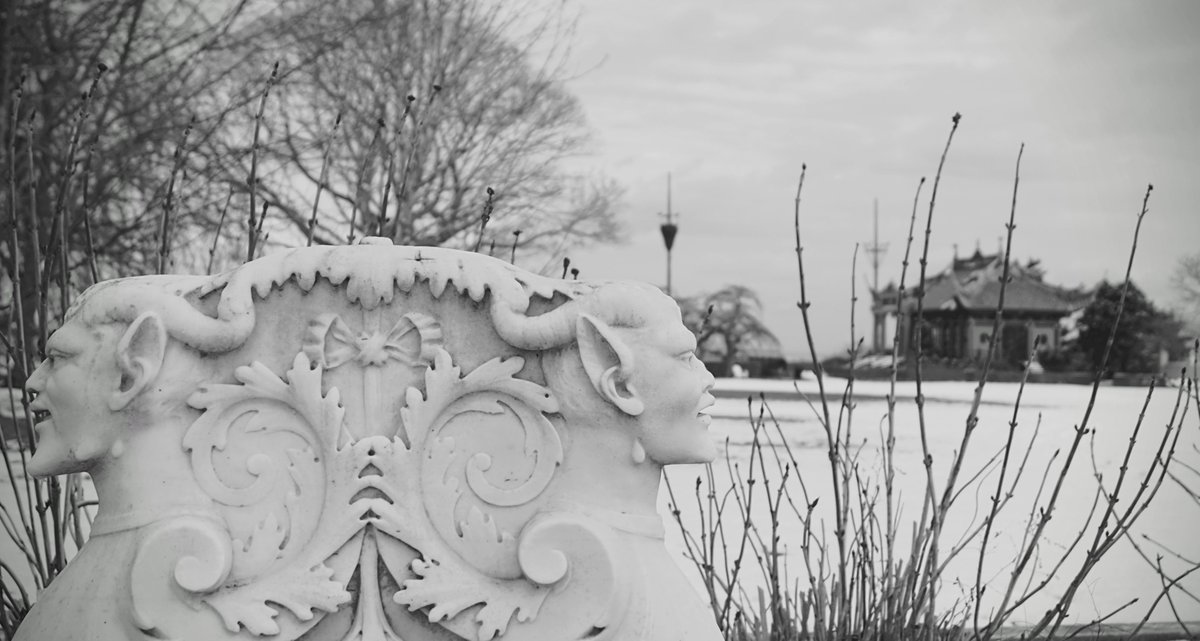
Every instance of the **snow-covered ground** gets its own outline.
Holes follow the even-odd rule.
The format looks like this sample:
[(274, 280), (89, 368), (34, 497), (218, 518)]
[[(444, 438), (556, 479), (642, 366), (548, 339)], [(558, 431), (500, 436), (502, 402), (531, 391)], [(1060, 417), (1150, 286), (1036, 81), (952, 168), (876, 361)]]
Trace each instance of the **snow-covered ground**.
[[(824, 432), (813, 411), (820, 411), (816, 380), (800, 380), (798, 395), (791, 381), (718, 380), (720, 397), (714, 409), (713, 437), (726, 442), (729, 462), (746, 471), (751, 438), (748, 416), (760, 412), (757, 399), (749, 408), (745, 396), (768, 391), (768, 405), (795, 457), (810, 498), (820, 498), (818, 513), (825, 521), (826, 537), (833, 538), (829, 509), (833, 506)], [(1007, 510), (998, 521), (986, 558), (984, 577), (997, 587), (1010, 570), (1015, 547), (1023, 537), (1046, 466), (1056, 473), (1088, 403), (1089, 386), (1031, 385), (1025, 389), (1017, 419), (1016, 448), (1021, 453), (1038, 432), (1026, 469)], [(1136, 388), (1103, 387), (1096, 401), (1088, 427), (1095, 431), (1079, 451), (1035, 564), (1040, 577), (1048, 573), (1054, 558), (1078, 534), (1096, 493), (1093, 458), (1109, 487), (1115, 481), (1124, 451), (1147, 394)], [(1071, 619), (1084, 623), (1137, 597), (1141, 601), (1120, 613), (1113, 621), (1138, 621), (1161, 588), (1160, 579), (1125, 541), (1108, 553), (1077, 595)], [(1153, 556), (1161, 553), (1168, 572), (1184, 566), (1165, 549), (1200, 561), (1200, 505), (1168, 478), (1158, 497), (1134, 529), (1135, 539)], [(927, 426), (938, 492), (942, 489), (951, 455), (958, 448), (975, 385), (971, 383), (939, 382), (925, 384)], [(925, 481), (912, 382), (897, 386), (896, 438), (896, 480), (902, 534), (917, 519)], [(963, 480), (969, 478), (1004, 445), (1018, 385), (992, 382), (985, 388), (978, 427), (971, 440)], [(862, 444), (860, 463), (862, 474), (878, 479), (881, 434), (884, 429), (888, 382), (858, 381), (851, 425), (853, 442)], [(1177, 389), (1158, 389), (1149, 404), (1129, 472), (1126, 492), (1134, 492), (1160, 440), (1175, 402)], [(947, 522), (944, 540), (952, 544), (964, 530), (980, 522), (995, 486), (994, 476), (964, 492)], [(968, 547), (949, 565), (941, 603), (948, 605), (974, 584), (978, 545)], [(686, 519), (695, 518), (694, 485), (704, 467), (687, 464), (667, 469)], [(1017, 622), (1035, 619), (1054, 601), (1081, 560), (1075, 556), (1063, 566), (1044, 594), (1031, 600), (1015, 618)], [(1191, 409), (1175, 456), (1200, 470), (1200, 414)], [(792, 577), (803, 578), (799, 555), (799, 525), (785, 520), (781, 543), (786, 550)], [(689, 571), (678, 529), (672, 524), (665, 491), (659, 501), (668, 524), (668, 545)], [(0, 556), (19, 572), (25, 567), (12, 543), (0, 535)], [(845, 381), (826, 379), (831, 414), (836, 418)], [(1200, 604), (1185, 597), (1174, 600), (1185, 620), (1200, 620)], [(5, 478), (0, 484), (0, 501), (12, 508), (12, 488)], [(718, 460), (713, 469), (719, 484), (728, 484), (725, 460)], [(1200, 594), (1200, 572), (1180, 583), (1194, 594)], [(1172, 618), (1164, 601), (1151, 616), (1154, 621)], [(762, 580), (750, 567), (743, 577), (750, 586)], [(1181, 477), (1194, 479), (1193, 487), (1200, 486), (1200, 479), (1180, 467)], [(1046, 502), (1054, 478), (1052, 474), (1039, 504)], [(755, 509), (757, 522), (767, 523), (767, 516)]]
[[(1015, 434), (1015, 452), (1023, 454), (1032, 442), (1029, 459), (1006, 510), (998, 517), (985, 557), (983, 580), (993, 586), (984, 596), (999, 596), (1035, 507), (1045, 505), (1089, 400), (1090, 386), (1028, 385), (1023, 392)], [(817, 511), (829, 541), (833, 540), (831, 484), (825, 433), (816, 416), (821, 411), (816, 380), (788, 381), (721, 379), (712, 427), (713, 437), (728, 442), (727, 458), (745, 474), (752, 436), (749, 417), (761, 411), (757, 392), (767, 392), (768, 426), (774, 434), (773, 414), (794, 456), (810, 498), (820, 498)], [(1147, 395), (1143, 388), (1101, 387), (1087, 425), (1092, 432), (1079, 448), (1035, 561), (1035, 581), (1050, 573), (1055, 560), (1079, 533), (1096, 496), (1098, 469), (1110, 492)], [(1161, 588), (1160, 579), (1127, 541), (1121, 541), (1101, 561), (1077, 594), (1069, 614), (1077, 622), (1087, 622), (1136, 598), (1140, 600), (1111, 621), (1138, 621)], [(1164, 569), (1175, 575), (1188, 567), (1170, 552), (1200, 562), (1200, 504), (1169, 478), (1162, 484), (1159, 495), (1131, 532), (1152, 559), (1162, 553)], [(976, 384), (959, 382), (924, 383), (925, 415), (937, 493), (942, 491), (953, 454), (959, 447)], [(895, 459), (900, 531), (906, 534), (919, 516), (925, 477), (913, 382), (897, 384)], [(985, 387), (977, 426), (970, 441), (959, 487), (978, 472), (1004, 445), (1019, 385), (992, 382)], [(860, 472), (882, 485), (880, 458), (889, 382), (857, 381), (850, 440), (860, 446)], [(1177, 388), (1157, 389), (1147, 407), (1118, 508), (1126, 510), (1162, 438), (1177, 398)], [(943, 545), (954, 545), (962, 533), (981, 523), (996, 487), (995, 467), (989, 475), (965, 489), (947, 520)], [(940, 603), (965, 600), (974, 583), (980, 545), (969, 544), (948, 566)], [(1031, 599), (1014, 618), (1016, 623), (1037, 619), (1059, 596), (1083, 559), (1077, 552), (1055, 574), (1044, 593)], [(696, 518), (694, 487), (702, 466), (681, 466), (667, 469), (685, 518)], [(1200, 413), (1190, 407), (1175, 457), (1200, 470)], [(795, 519), (784, 520), (781, 545), (787, 549), (791, 575), (805, 581), (799, 555), (800, 527)], [(837, 423), (845, 380), (825, 379), (830, 414)], [(1200, 620), (1200, 603), (1178, 595), (1174, 602), (1184, 620)], [(729, 485), (726, 463), (720, 460), (714, 465), (719, 492)], [(1194, 594), (1200, 594), (1200, 572), (1179, 583)], [(669, 528), (668, 544), (682, 554), (682, 540), (676, 528)], [(1164, 600), (1151, 616), (1154, 621), (1173, 618)], [(1200, 488), (1200, 477), (1180, 467), (1179, 476)], [(1090, 544), (1098, 521), (1092, 521), (1080, 546)], [(767, 470), (777, 487), (778, 474), (768, 453)], [(755, 509), (755, 521), (761, 525), (770, 522), (766, 512)], [(668, 517), (665, 493), (659, 502)], [(751, 571), (748, 582), (763, 581)], [(1038, 501), (1042, 478), (1048, 479)], [(746, 395), (757, 397), (748, 407)], [(1019, 461), (1010, 465), (1009, 479)]]

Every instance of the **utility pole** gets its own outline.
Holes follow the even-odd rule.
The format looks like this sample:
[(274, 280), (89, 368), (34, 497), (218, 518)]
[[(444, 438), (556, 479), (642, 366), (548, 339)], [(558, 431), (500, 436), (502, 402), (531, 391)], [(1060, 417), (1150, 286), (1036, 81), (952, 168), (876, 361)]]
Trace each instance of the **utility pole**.
[(671, 253), (678, 228), (674, 221), (671, 203), (671, 174), (668, 172), (667, 189), (667, 207), (665, 216), (667, 220), (660, 227), (666, 250), (666, 294), (672, 295), (672, 268)]

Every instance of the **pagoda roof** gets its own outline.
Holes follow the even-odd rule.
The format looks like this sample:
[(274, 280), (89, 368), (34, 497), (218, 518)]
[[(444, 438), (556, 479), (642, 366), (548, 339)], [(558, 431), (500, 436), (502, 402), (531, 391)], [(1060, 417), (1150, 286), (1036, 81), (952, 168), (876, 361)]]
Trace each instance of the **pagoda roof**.
[[(994, 311), (998, 307), (1001, 288), (1000, 278), (1003, 273), (1003, 258), (1002, 254), (984, 255), (977, 250), (973, 256), (963, 259), (956, 258), (946, 270), (926, 280), (924, 308), (930, 310)], [(1067, 315), (1085, 306), (1091, 298), (1091, 292), (1083, 289), (1070, 289), (1045, 283), (1038, 262), (1032, 260), (1024, 265), (1014, 261), (1010, 266), (1010, 281), (1005, 289), (1005, 311)], [(915, 306), (915, 299), (910, 299), (907, 304)]]

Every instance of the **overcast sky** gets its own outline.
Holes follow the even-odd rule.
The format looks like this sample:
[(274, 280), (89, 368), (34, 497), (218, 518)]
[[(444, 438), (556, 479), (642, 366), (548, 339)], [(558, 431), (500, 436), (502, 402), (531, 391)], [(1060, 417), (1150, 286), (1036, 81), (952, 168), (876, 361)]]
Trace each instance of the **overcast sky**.
[[(932, 178), (955, 112), (963, 114), (938, 191), (929, 269), (943, 269), (955, 252), (996, 251), (1011, 205), (1014, 167), (1020, 143), (1026, 143), (1017, 208), (1015, 257), (1042, 259), (1050, 282), (1073, 286), (1122, 277), (1137, 214), (1148, 182), (1155, 184), (1132, 277), (1162, 307), (1173, 303), (1169, 276), (1180, 256), (1200, 250), (1200, 2), (845, 2), (841, 0), (584, 0), (571, 63), (582, 75), (570, 83), (595, 131), (594, 155), (586, 163), (627, 187), (625, 216), (631, 233), (629, 243), (572, 255), (584, 278), (631, 278), (665, 283), (665, 255), (658, 227), (665, 207), (666, 173), (673, 173), (673, 207), (682, 213), (674, 255), (674, 293), (690, 295), (737, 283), (756, 288), (765, 303), (765, 320), (781, 339), (788, 356), (805, 357), (791, 215), (801, 163), (809, 165), (800, 213), (814, 329), (821, 356), (832, 356), (849, 345), (851, 262), (855, 244), (871, 242), (873, 199), (879, 198), (879, 241), (890, 244), (879, 274), (884, 283), (898, 278), (915, 188), (923, 175)], [(870, 335), (869, 258), (860, 250), (858, 334)], [(930, 190), (927, 182), (919, 215), (923, 227)]]

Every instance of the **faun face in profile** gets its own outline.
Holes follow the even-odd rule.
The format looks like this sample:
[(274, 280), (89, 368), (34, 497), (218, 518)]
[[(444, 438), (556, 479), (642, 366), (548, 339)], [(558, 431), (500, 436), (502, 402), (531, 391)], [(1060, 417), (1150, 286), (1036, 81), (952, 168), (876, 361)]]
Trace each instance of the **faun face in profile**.
[[(717, 454), (716, 444), (707, 429), (712, 419), (707, 413), (715, 401), (710, 391), (715, 380), (695, 354), (696, 340), (682, 323), (679, 310), (673, 300), (656, 290), (640, 287), (623, 291), (616, 305), (598, 306), (578, 314), (574, 323), (575, 344), (553, 360), (546, 377), (564, 404), (569, 423), (608, 423), (610, 427), (630, 430), (634, 440), (633, 456), (637, 463), (647, 459), (659, 465), (710, 462)], [(584, 397), (596, 399), (595, 403), (583, 402)]]
[(47, 340), (45, 358), (27, 380), (26, 387), (34, 398), (30, 406), (36, 417), (37, 448), (27, 467), (32, 475), (41, 476), (87, 471), (119, 454), (135, 406), (133, 402), (156, 376), (160, 366), (167, 333), (156, 314), (142, 314), (130, 324), (118, 323), (93, 324), (86, 321), (83, 313), (76, 313)]

